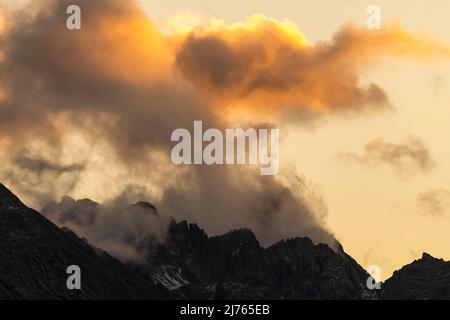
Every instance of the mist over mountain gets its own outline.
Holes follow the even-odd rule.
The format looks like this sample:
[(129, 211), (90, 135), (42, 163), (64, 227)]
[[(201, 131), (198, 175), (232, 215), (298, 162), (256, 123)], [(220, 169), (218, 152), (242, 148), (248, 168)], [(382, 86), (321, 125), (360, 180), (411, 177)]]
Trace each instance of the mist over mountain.
[[(37, 212), (27, 207), (13, 194), (5, 187), (0, 184), (0, 299), (166, 299), (171, 297), (164, 288), (151, 281), (144, 274), (134, 271), (111, 256), (106, 252), (90, 245), (68, 229), (59, 228)], [(66, 283), (68, 275), (66, 271), (69, 265), (77, 265), (81, 267), (82, 281), (82, 290), (68, 290)]]
[[(309, 238), (299, 237), (280, 241), (266, 248), (262, 247), (250, 229), (238, 229), (219, 236), (208, 236), (196, 223), (169, 221), (164, 239), (157, 239), (151, 231), (141, 239), (127, 242), (144, 258), (139, 261), (121, 262), (102, 249), (95, 246), (66, 227), (59, 228), (38, 212), (25, 206), (12, 192), (0, 184), (0, 293), (0, 299), (434, 299), (450, 299), (450, 263), (424, 254), (422, 258), (402, 268), (383, 284), (381, 290), (369, 290), (366, 285), (369, 274), (340, 247), (334, 250), (325, 244), (314, 244)], [(65, 211), (59, 213), (58, 219), (80, 224), (91, 223), (97, 219), (98, 204), (86, 199), (80, 202), (65, 197)], [(81, 290), (68, 290), (66, 283), (68, 276), (66, 272), (68, 265), (78, 265), (81, 270)], [(161, 220), (155, 207), (147, 202), (137, 202), (129, 208)], [(77, 211), (77, 202), (88, 211)], [(46, 209), (49, 213), (56, 204), (50, 204)]]

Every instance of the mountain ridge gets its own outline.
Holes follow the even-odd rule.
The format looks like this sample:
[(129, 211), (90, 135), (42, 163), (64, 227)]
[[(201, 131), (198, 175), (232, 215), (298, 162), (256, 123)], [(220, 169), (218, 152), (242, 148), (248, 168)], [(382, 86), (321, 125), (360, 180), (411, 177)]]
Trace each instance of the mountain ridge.
[[(11, 192), (4, 185), (0, 185), (0, 299), (133, 299), (163, 299), (170, 298), (170, 294), (157, 284), (148, 281), (147, 277), (131, 270), (127, 267), (104, 251), (100, 252), (95, 250), (73, 232), (59, 228), (36, 211), (27, 207)], [(79, 265), (82, 270), (82, 290), (69, 290), (66, 285), (67, 275), (66, 270), (71, 265)]]
[[(266, 248), (262, 248), (253, 231), (245, 228), (233, 230), (222, 235), (210, 236), (195, 223), (170, 221), (165, 242), (150, 238), (138, 247), (145, 258), (144, 264), (124, 263), (110, 256), (107, 252), (92, 245), (67, 228), (59, 228), (38, 212), (29, 208), (0, 182), (0, 294), (0, 299), (434, 299), (450, 299), (450, 263), (427, 254), (398, 270), (382, 284), (382, 290), (369, 290), (366, 285), (369, 274), (339, 245), (336, 251), (325, 244), (314, 244), (310, 238), (302, 237), (281, 240)], [(82, 268), (83, 290), (68, 290), (66, 286), (66, 269), (68, 265), (78, 263)], [(137, 205), (157, 214), (154, 206), (147, 202), (138, 202)]]

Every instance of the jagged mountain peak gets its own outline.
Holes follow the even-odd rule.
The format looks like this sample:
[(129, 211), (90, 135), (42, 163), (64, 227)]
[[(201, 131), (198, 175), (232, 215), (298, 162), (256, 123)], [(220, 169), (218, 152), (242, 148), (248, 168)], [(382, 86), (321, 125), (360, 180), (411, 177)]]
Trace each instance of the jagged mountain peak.
[(243, 247), (256, 248), (260, 248), (260, 244), (255, 235), (250, 229), (246, 228), (242, 228), (240, 229), (236, 229), (222, 235), (211, 237), (210, 240), (216, 242), (221, 242), (231, 247)]
[(202, 229), (195, 223), (190, 223), (185, 220), (178, 222), (171, 218), (168, 228), (167, 236), (169, 240), (173, 240), (178, 239), (185, 240), (189, 242), (194, 241), (204, 241), (208, 239), (208, 236), (203, 229)]
[(426, 263), (441, 262), (446, 262), (441, 258), (436, 258), (429, 254), (425, 252), (423, 252), (421, 259), (417, 260), (419, 261), (426, 262)]
[(422, 257), (422, 259), (435, 258), (429, 254), (425, 252), (423, 252)]
[(221, 235), (209, 237), (199, 226), (185, 221), (177, 222), (173, 219), (169, 227), (168, 240), (153, 247), (148, 257), (149, 267), (153, 279), (164, 285), (180, 298), (194, 298), (209, 299), (215, 297), (241, 299), (265, 298), (274, 299), (286, 298), (290, 299), (301, 298), (315, 299), (326, 298), (362, 298), (365, 292), (364, 285), (368, 275), (352, 258), (338, 254), (325, 244), (315, 245), (311, 239), (300, 237), (281, 241), (265, 249), (261, 247), (254, 233), (249, 228), (237, 229)]
[(428, 253), (424, 252), (421, 258), (413, 261), (413, 262), (404, 266), (400, 269), (394, 272), (391, 278), (387, 279), (383, 285), (382, 298), (387, 299), (450, 299), (450, 262), (435, 258)]

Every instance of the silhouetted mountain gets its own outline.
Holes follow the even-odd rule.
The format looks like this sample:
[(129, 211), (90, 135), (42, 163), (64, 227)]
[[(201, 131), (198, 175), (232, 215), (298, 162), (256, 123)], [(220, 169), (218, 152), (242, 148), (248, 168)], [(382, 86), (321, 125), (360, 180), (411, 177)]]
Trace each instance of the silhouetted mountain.
[[(0, 183), (0, 299), (149, 299), (170, 298), (167, 290), (151, 281), (145, 276), (129, 268), (102, 250), (96, 250), (67, 229), (60, 229), (37, 212), (27, 207), (14, 195)], [(77, 265), (81, 268), (82, 282), (82, 290), (69, 290), (66, 285), (68, 274), (66, 274), (67, 267), (72, 264)]]
[(441, 259), (437, 259), (426, 253), (424, 253), (421, 259), (416, 260), (410, 264), (403, 267), (397, 271), (383, 284), (382, 297), (384, 299), (450, 299), (450, 263)]
[[(104, 251), (79, 238), (75, 233), (66, 228), (59, 228), (37, 212), (27, 207), (5, 187), (0, 185), (0, 299), (380, 299), (450, 299), (450, 263), (424, 254), (422, 258), (400, 269), (382, 285), (382, 290), (368, 290), (366, 284), (369, 274), (339, 247), (336, 252), (324, 244), (315, 245), (309, 238), (297, 238), (281, 241), (267, 248), (262, 248), (252, 231), (247, 229), (235, 230), (223, 235), (210, 237), (197, 225), (183, 221), (178, 223), (173, 220), (169, 225), (166, 240), (162, 242), (151, 236), (142, 241), (136, 249), (146, 258), (141, 263), (133, 265), (120, 262)], [(72, 198), (63, 199), (62, 216), (71, 221), (90, 219), (99, 205), (87, 199), (75, 202)], [(82, 269), (82, 290), (68, 290), (66, 268), (73, 263)], [(156, 207), (146, 202), (138, 202), (132, 206), (147, 210), (150, 215), (157, 215)], [(77, 217), (77, 207), (83, 208), (83, 216)], [(54, 204), (59, 210), (61, 205)]]
[(309, 238), (297, 238), (279, 242), (265, 249), (261, 247), (255, 236), (250, 230), (244, 229), (236, 230), (221, 236), (210, 237), (195, 224), (189, 224), (185, 221), (178, 223), (172, 222), (169, 227), (167, 241), (152, 248), (147, 253), (148, 269), (153, 279), (166, 287), (179, 298), (207, 299), (211, 298), (232, 299), (358, 299), (369, 298), (374, 295), (365, 288), (368, 275), (354, 260), (343, 252), (337, 253), (324, 244), (314, 245)]

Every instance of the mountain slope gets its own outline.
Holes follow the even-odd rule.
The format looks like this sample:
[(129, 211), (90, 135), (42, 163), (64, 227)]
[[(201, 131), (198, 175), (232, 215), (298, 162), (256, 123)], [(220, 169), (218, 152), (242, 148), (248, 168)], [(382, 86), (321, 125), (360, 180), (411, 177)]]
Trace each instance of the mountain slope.
[[(168, 298), (169, 296), (165, 289), (157, 285), (141, 274), (131, 270), (120, 262), (101, 250), (96, 250), (78, 237), (73, 232), (59, 228), (35, 211), (27, 207), (14, 195), (0, 183), (0, 299), (149, 299)], [(78, 265), (81, 269), (81, 284), (82, 290), (68, 290), (66, 284), (67, 277), (66, 270), (68, 266), (73, 264)]]

